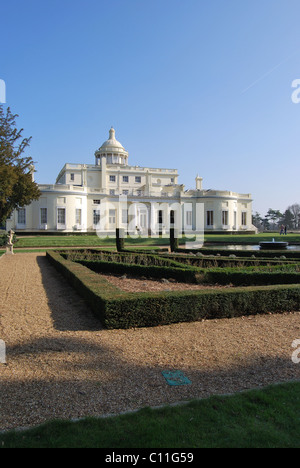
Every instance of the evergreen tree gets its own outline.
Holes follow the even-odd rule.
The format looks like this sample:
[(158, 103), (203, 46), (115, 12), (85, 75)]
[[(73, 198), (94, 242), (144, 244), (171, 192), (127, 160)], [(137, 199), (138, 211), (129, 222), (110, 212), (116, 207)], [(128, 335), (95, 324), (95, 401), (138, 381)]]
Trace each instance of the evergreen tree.
[(278, 224), (280, 219), (282, 219), (283, 215), (282, 214), (279, 210), (274, 210), (270, 208), (267, 213), (266, 218), (270, 224), (271, 221), (273, 229), (274, 228), (277, 227)]
[(294, 225), (294, 217), (292, 213), (288, 208), (283, 215), (282, 219), (281, 220), (281, 224), (282, 224), (288, 228), (286, 229), (293, 229)]
[(38, 186), (33, 180), (32, 176), (33, 166), (33, 161), (31, 157), (25, 156), (23, 154), (30, 143), (31, 138), (22, 138), (23, 129), (17, 130), (15, 118), (19, 115), (13, 115), (9, 107), (5, 113), (2, 105), (0, 105), (0, 224), (4, 223), (14, 210), (25, 206), (31, 203), (31, 201), (39, 199), (40, 193)]
[(252, 223), (256, 228), (261, 229), (263, 226), (263, 219), (259, 213), (257, 211), (256, 213), (252, 215)]

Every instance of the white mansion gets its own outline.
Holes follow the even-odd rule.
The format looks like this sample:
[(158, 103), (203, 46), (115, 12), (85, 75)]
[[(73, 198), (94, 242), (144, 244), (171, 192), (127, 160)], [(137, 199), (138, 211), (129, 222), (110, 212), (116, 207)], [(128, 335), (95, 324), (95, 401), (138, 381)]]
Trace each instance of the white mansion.
[(41, 197), (26, 207), (15, 211), (7, 223), (7, 230), (12, 229), (20, 233), (24, 231), (36, 232), (40, 231), (57, 232), (85, 232), (96, 231), (100, 234), (114, 233), (117, 227), (125, 229), (129, 232), (141, 235), (154, 235), (160, 232), (167, 233), (171, 225), (185, 232), (200, 232), (251, 231), (256, 230), (252, 224), (252, 200), (250, 194), (241, 194), (229, 191), (205, 190), (202, 186), (202, 178), (197, 176), (195, 189), (185, 191), (185, 186), (178, 184), (178, 171), (174, 169), (167, 169), (132, 166), (128, 165), (128, 153), (115, 137), (115, 130), (111, 128), (108, 139), (95, 153), (95, 163), (90, 165), (84, 164), (66, 164), (60, 172), (54, 185), (39, 185)]

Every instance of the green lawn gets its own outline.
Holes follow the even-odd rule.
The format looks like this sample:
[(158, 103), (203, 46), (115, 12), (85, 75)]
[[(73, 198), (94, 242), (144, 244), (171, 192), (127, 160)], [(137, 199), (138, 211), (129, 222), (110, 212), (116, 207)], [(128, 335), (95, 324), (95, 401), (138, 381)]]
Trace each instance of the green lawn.
[[(96, 235), (62, 235), (44, 236), (35, 235), (37, 236), (18, 237), (18, 241), (14, 247), (16, 253), (20, 249), (41, 248), (39, 249), (56, 248), (88, 247), (95, 248), (116, 248), (116, 240), (113, 238), (100, 238)], [(209, 247), (210, 243), (229, 244), (253, 244), (257, 245), (260, 241), (269, 241), (274, 238), (277, 240), (283, 240), (293, 244), (300, 244), (300, 234), (289, 234), (286, 236), (282, 236), (271, 233), (262, 233), (264, 234), (250, 235), (243, 234), (231, 235), (227, 235), (209, 234), (205, 235), (205, 243), (204, 247)], [(125, 243), (125, 247), (130, 248), (138, 247), (139, 248), (158, 248), (162, 246), (169, 246), (169, 238), (138, 238), (136, 239), (128, 238)], [(182, 245), (185, 243), (185, 239), (180, 239), (179, 244)]]
[(135, 413), (104, 419), (86, 419), (75, 423), (58, 421), (49, 423), (29, 431), (15, 432), (0, 435), (0, 447), (5, 448), (144, 448), (261, 448), (300, 448), (300, 382), (272, 386), (262, 390), (254, 390), (230, 396), (213, 397), (184, 405), (153, 410), (148, 408)]
[[(79, 235), (37, 236), (31, 237), (19, 237), (18, 241), (15, 245), (15, 248), (63, 247), (114, 247), (116, 243), (115, 238), (100, 238), (96, 235)], [(248, 235), (239, 234), (241, 235), (205, 235), (205, 242), (208, 243), (213, 242), (224, 243), (247, 244), (257, 244), (261, 241), (265, 240), (269, 240), (274, 237), (278, 240), (284, 237), (273, 233), (266, 233), (268, 234)], [(135, 239), (129, 238), (126, 241), (126, 246), (130, 247), (139, 246), (158, 246), (169, 245), (169, 238), (139, 238)], [(289, 234), (283, 238), (290, 243), (300, 243), (300, 235)], [(180, 244), (184, 244), (184, 239), (180, 239)]]
[[(15, 244), (15, 248), (45, 247), (108, 247), (110, 246), (115, 247), (117, 241), (113, 238), (100, 238), (96, 235), (82, 235), (80, 236), (68, 235), (66, 236), (44, 236), (24, 237), (18, 238), (18, 242)], [(168, 239), (147, 239), (129, 239), (127, 242), (129, 246), (140, 245), (144, 246), (155, 245), (168, 245), (169, 241)]]

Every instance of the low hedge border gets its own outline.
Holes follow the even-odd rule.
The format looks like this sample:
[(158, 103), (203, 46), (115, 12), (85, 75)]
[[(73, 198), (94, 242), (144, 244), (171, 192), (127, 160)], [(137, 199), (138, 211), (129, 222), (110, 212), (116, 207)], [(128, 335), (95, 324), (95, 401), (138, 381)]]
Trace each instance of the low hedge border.
[(278, 259), (250, 258), (240, 257), (230, 258), (219, 255), (181, 255), (161, 253), (155, 253), (152, 251), (126, 251), (118, 252), (101, 249), (78, 249), (74, 250), (68, 249), (64, 249), (60, 251), (67, 256), (81, 256), (97, 258), (103, 260), (116, 261), (123, 263), (132, 263), (146, 265), (169, 266), (182, 268), (182, 265), (199, 268), (234, 267), (241, 268), (251, 266), (271, 266), (280, 264), (298, 264), (297, 259), (277, 258)]
[(161, 255), (164, 257), (186, 265), (195, 266), (201, 268), (207, 268), (220, 267), (218, 268), (236, 267), (240, 268), (252, 266), (271, 266), (280, 264), (298, 264), (298, 262), (292, 259), (284, 259), (282, 258), (276, 259), (244, 258), (231, 258), (220, 256), (222, 255), (217, 256), (213, 255), (209, 256), (181, 255), (180, 256), (171, 254), (169, 255)]
[(187, 249), (182, 249), (180, 248), (175, 252), (180, 253), (188, 254), (190, 253), (194, 254), (201, 253), (204, 255), (215, 255), (220, 254), (225, 257), (229, 257), (231, 255), (236, 255), (236, 257), (251, 257), (254, 255), (258, 258), (263, 258), (268, 259), (273, 258), (273, 259), (281, 257), (279, 256), (284, 256), (288, 259), (292, 259), (296, 261), (300, 261), (300, 251), (292, 250), (231, 250), (217, 249), (212, 249), (203, 247), (203, 248), (195, 250)]
[(138, 327), (147, 327), (182, 322), (190, 322), (205, 319), (227, 318), (268, 313), (280, 313), (300, 310), (300, 287), (296, 285), (285, 285), (211, 290), (150, 293), (126, 293), (111, 285), (97, 274), (82, 265), (63, 258), (58, 252), (48, 251), (47, 258), (57, 270), (61, 272), (75, 289), (87, 302), (104, 327), (111, 329), (124, 329)]
[(294, 272), (272, 271), (268, 272), (250, 271), (235, 271), (229, 268), (220, 270), (214, 269), (207, 270), (204, 275), (203, 282), (209, 284), (213, 284), (226, 285), (231, 284), (235, 286), (244, 286), (265, 285), (300, 284), (300, 273)]
[(160, 266), (149, 266), (112, 262), (80, 260), (78, 258), (77, 262), (97, 273), (101, 273), (128, 274), (133, 276), (160, 279), (164, 278), (169, 279), (174, 279), (180, 282), (213, 285), (211, 284), (226, 285), (231, 284), (235, 286), (239, 286), (282, 284), (300, 284), (300, 273), (295, 272), (273, 271), (265, 272), (261, 271), (251, 271), (249, 266), (249, 271), (244, 270), (238, 271), (232, 268), (210, 269), (203, 269), (191, 267), (181, 268), (176, 268)]
[(185, 268), (182, 263), (180, 263), (170, 258), (153, 254), (148, 254), (143, 252), (135, 253), (126, 253), (103, 251), (88, 249), (83, 250), (66, 250), (61, 252), (61, 254), (72, 261), (76, 261), (76, 259), (82, 260), (83, 259), (89, 261), (89, 260), (94, 261), (110, 262), (132, 264), (146, 266), (155, 266), (177, 268)]
[(84, 266), (97, 273), (129, 274), (133, 276), (160, 279), (164, 278), (169, 279), (173, 279), (181, 282), (199, 284), (203, 283), (204, 277), (203, 271), (197, 268), (192, 268), (180, 266), (181, 267), (163, 266), (152, 266), (124, 263), (95, 260), (78, 259), (73, 261)]
[[(280, 284), (296, 284), (300, 282), (300, 273), (297, 271), (299, 267), (298, 264), (258, 266), (244, 267), (243, 269), (231, 268), (200, 268), (188, 265), (151, 255), (134, 255), (129, 257), (123, 254), (106, 253), (91, 255), (86, 251), (81, 253), (77, 251), (68, 251), (60, 254), (66, 258), (79, 263), (87, 267), (97, 273), (129, 274), (133, 276), (160, 279), (164, 278), (169, 279), (174, 279), (180, 282), (199, 284), (211, 284), (226, 285), (231, 284), (235, 286), (265, 285)], [(129, 260), (133, 263), (124, 263)]]

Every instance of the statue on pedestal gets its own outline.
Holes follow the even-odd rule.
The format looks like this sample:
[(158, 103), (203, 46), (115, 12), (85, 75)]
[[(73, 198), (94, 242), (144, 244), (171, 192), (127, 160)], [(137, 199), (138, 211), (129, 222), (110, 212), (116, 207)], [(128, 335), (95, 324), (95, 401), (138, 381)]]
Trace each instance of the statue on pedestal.
[(13, 239), (15, 232), (12, 230), (10, 230), (8, 234), (8, 241), (6, 247), (6, 254), (14, 254), (13, 249)]

